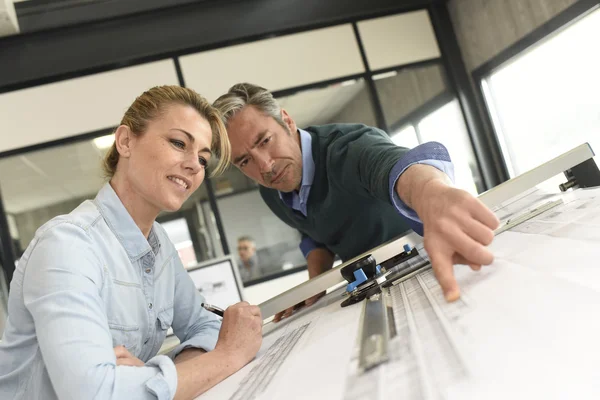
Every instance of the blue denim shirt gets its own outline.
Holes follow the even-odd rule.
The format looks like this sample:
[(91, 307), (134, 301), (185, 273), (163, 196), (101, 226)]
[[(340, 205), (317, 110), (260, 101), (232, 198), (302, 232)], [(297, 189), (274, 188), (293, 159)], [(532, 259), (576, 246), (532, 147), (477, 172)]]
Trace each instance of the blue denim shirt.
[[(110, 185), (106, 184), (100, 191), (94, 201), (86, 201), (68, 215), (56, 217), (39, 229), (18, 264), (11, 285), (8, 307), (8, 318), (0, 348), (0, 399), (163, 399), (173, 399), (177, 385), (177, 374), (173, 360), (184, 348), (193, 347), (210, 351), (215, 347), (221, 323), (214, 315), (200, 307), (203, 300), (183, 266), (173, 245), (160, 225), (155, 222), (147, 240), (143, 235)], [(144, 367), (117, 366), (113, 348), (122, 344), (134, 355), (146, 363)], [(169, 355), (156, 356), (171, 325), (182, 343)]]

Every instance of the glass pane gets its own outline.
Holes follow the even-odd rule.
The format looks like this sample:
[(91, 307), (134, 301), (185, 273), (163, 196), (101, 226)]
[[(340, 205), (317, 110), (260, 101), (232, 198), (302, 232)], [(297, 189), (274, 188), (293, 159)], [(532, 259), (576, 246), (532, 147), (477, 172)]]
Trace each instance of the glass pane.
[(392, 141), (397, 145), (402, 147), (411, 148), (418, 146), (420, 144), (418, 138), (416, 131), (413, 125), (409, 125), (402, 128), (395, 132), (390, 134)]
[(427, 10), (420, 10), (412, 12), (407, 12), (400, 14), (361, 21), (357, 23), (368, 61), (371, 70), (375, 70), (413, 63), (419, 61), (437, 58), (441, 56), (433, 28)]
[(600, 54), (597, 50), (597, 39), (600, 35), (600, 10), (596, 10), (541, 43), (493, 73), (483, 83), (485, 93), (511, 176), (520, 174), (578, 145), (587, 141), (596, 152), (600, 151), (600, 74)]
[(178, 218), (173, 220), (161, 223), (162, 227), (166, 230), (167, 234), (174, 245), (184, 266), (189, 267), (194, 265), (198, 262), (195, 252), (194, 247), (187, 222), (184, 218)]
[(421, 121), (418, 125), (418, 130), (421, 137), (424, 142), (431, 141), (436, 141), (445, 145), (449, 152), (454, 165), (455, 177), (456, 186), (468, 191), (476, 195), (478, 193), (476, 182), (480, 181), (475, 159), (471, 146), (468, 140), (468, 134), (458, 101), (459, 100), (453, 100), (424, 118)]
[(374, 76), (376, 88), (383, 108), (385, 118), (391, 133), (411, 123), (416, 124), (417, 120), (431, 111), (431, 104), (435, 102), (438, 97), (448, 93), (444, 71), (441, 65), (435, 64), (421, 67), (404, 69)]
[[(69, 213), (85, 200), (94, 198), (105, 181), (101, 167), (102, 158), (112, 143), (109, 136), (96, 139), (73, 143), (30, 152), (0, 159), (0, 180), (5, 208), (8, 216), (17, 258), (21, 255), (40, 226), (56, 216)], [(208, 199), (205, 183), (186, 201), (179, 213), (185, 214), (188, 221), (193, 221), (192, 231), (188, 228), (189, 237), (195, 245), (182, 250), (184, 265), (196, 261), (201, 261), (223, 254), (218, 236), (211, 241), (210, 230), (197, 211), (201, 201)], [(176, 235), (173, 240), (176, 245), (182, 245)], [(157, 219), (160, 223), (165, 222), (163, 214)], [(245, 180), (238, 185), (245, 187), (249, 183)]]
[[(299, 232), (282, 222), (267, 206), (263, 201), (256, 185), (245, 189), (236, 188), (233, 181), (249, 180), (238, 169), (232, 167), (227, 173), (227, 178), (221, 178), (220, 183), (221, 188), (228, 188), (226, 192), (222, 189), (217, 193), (221, 193), (217, 201), (225, 232), (227, 243), (231, 252), (235, 256), (242, 280), (246, 283), (269, 277), (273, 277), (284, 271), (305, 266), (306, 262), (299, 248), (300, 238)], [(208, 202), (203, 202), (203, 210), (208, 211), (210, 207)]]
[(342, 82), (321, 88), (302, 91), (289, 96), (278, 98), (280, 104), (293, 118), (299, 128), (304, 128), (308, 126), (335, 123), (361, 123), (371, 126), (377, 126), (370, 98), (364, 80), (359, 79)]
[(18, 257), (28, 245), (38, 228), (53, 217), (70, 212), (86, 199), (93, 199), (104, 182), (101, 169), (101, 160), (107, 148), (97, 147), (92, 140), (30, 152), (0, 159), (0, 181), (5, 209), (8, 215), (17, 255)]
[[(287, 35), (205, 51), (180, 57), (182, 71), (187, 86), (200, 92), (211, 102), (224, 93), (234, 84), (240, 82), (252, 82), (275, 91), (356, 74), (365, 72), (351, 23), (335, 26)], [(293, 48), (293, 57), (285, 56)], [(298, 60), (312, 60), (303, 63)]]

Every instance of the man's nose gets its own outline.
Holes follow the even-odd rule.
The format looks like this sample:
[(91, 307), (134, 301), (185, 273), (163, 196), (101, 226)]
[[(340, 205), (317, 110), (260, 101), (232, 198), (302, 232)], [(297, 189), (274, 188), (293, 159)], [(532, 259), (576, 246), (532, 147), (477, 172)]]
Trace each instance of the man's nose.
[(258, 154), (254, 157), (259, 167), (260, 172), (262, 173), (266, 173), (271, 172), (273, 164), (273, 160), (271, 158), (268, 154)]

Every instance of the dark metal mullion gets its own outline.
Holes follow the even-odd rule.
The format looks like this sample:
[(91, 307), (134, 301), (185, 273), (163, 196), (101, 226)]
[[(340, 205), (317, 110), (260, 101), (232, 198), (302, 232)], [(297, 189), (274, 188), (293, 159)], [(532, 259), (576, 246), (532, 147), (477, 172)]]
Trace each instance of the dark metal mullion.
[(382, 68), (381, 69), (371, 70), (371, 74), (375, 76), (375, 75), (384, 74), (390, 72), (399, 72), (406, 69), (407, 70), (420, 68), (435, 65), (443, 63), (441, 57), (435, 57), (437, 58), (426, 59), (426, 60), (394, 65), (394, 66)]
[(4, 272), (7, 288), (9, 288), (15, 269), (15, 263), (16, 259), (9, 227), (7, 215), (4, 206), (2, 195), (0, 190), (0, 244), (2, 248), (2, 268)]
[(353, 21), (352, 26), (359, 49), (366, 73), (365, 79), (373, 108), (377, 125), (381, 129), (387, 132), (388, 128), (381, 103), (372, 75), (362, 40), (359, 32), (357, 23)]
[(275, 90), (270, 93), (276, 98), (280, 98), (290, 96), (307, 90), (316, 89), (321, 89), (326, 88), (331, 85), (347, 81), (359, 79), (366, 79), (367, 73), (360, 73), (358, 74), (348, 75), (322, 81), (315, 82), (308, 84), (297, 86), (279, 90)]
[(224, 254), (227, 255), (231, 254), (228, 244), (227, 239), (225, 232), (224, 227), (218, 206), (216, 201), (216, 197), (212, 183), (211, 179), (207, 178), (204, 182), (207, 188), (209, 203), (215, 218), (215, 220), (219, 234)]
[[(227, 238), (221, 216), (216, 199), (216, 197), (211, 178), (207, 176), (204, 181), (207, 188), (208, 197), (210, 206), (215, 218), (215, 220), (219, 234), (223, 252), (226, 256), (230, 254), (230, 250), (228, 245)], [(174, 57), (173, 59), (179, 84), (182, 87), (186, 87), (181, 66), (178, 58)]]
[(478, 96), (471, 82), (469, 74), (466, 68), (447, 8), (445, 3), (433, 3), (428, 9), (445, 68), (451, 88), (456, 93), (465, 120), (470, 141), (473, 148), (478, 168), (483, 179), (484, 189), (489, 189), (509, 179), (508, 173), (497, 138), (493, 134), (491, 122), (488, 115), (484, 113), (485, 105), (482, 98)]

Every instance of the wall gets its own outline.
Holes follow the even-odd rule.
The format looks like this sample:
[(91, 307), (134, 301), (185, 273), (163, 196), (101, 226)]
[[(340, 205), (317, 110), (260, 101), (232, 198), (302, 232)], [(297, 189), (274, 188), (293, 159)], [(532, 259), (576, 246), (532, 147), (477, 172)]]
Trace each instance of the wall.
[(576, 0), (449, 0), (447, 5), (464, 60), (468, 71), (472, 71), (495, 56), (500, 52), (516, 42), (576, 2)]

